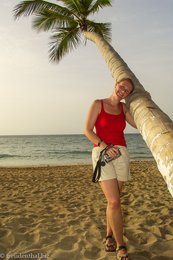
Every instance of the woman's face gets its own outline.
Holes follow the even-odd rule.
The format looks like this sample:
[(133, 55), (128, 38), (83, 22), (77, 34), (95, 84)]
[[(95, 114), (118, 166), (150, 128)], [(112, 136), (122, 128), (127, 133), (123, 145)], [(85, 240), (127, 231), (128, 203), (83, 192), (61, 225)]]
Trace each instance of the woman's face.
[(125, 80), (121, 81), (122, 82), (116, 84), (115, 88), (115, 92), (117, 96), (121, 99), (123, 99), (127, 97), (133, 89), (133, 86), (129, 80)]

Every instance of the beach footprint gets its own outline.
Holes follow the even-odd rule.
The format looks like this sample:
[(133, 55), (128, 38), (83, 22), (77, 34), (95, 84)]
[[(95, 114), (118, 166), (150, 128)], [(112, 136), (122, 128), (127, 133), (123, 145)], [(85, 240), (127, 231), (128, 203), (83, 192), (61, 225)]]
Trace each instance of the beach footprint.
[(70, 250), (74, 249), (75, 245), (75, 244), (78, 240), (78, 236), (76, 235), (74, 236), (67, 236), (62, 239), (57, 245), (58, 248), (65, 250)]

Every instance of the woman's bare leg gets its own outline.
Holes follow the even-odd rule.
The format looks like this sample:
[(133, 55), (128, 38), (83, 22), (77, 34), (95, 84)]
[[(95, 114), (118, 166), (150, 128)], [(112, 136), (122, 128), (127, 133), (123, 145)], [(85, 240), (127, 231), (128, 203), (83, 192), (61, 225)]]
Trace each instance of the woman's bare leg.
[(108, 231), (108, 232), (112, 231), (113, 234), (118, 246), (124, 244), (123, 237), (123, 225), (121, 208), (120, 201), (120, 193), (118, 181), (115, 179), (110, 179), (112, 180), (108, 180), (100, 182), (101, 187), (106, 198), (108, 203), (107, 210), (108, 224), (110, 228)]
[[(113, 235), (113, 233), (111, 227), (109, 223), (108, 212), (108, 204), (107, 206), (106, 213), (107, 227), (107, 236), (112, 235)], [(119, 193), (120, 195), (123, 187), (123, 183), (125, 182), (119, 181), (118, 180)]]

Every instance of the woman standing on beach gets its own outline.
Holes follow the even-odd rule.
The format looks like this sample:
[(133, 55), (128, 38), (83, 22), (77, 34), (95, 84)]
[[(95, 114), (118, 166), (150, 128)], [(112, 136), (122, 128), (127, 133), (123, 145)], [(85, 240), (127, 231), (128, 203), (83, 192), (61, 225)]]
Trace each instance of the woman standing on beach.
[[(90, 141), (94, 144), (92, 155), (93, 167), (95, 168), (101, 152), (106, 147), (111, 144), (114, 146), (107, 151), (108, 156), (112, 158), (116, 157), (120, 149), (121, 156), (111, 161), (101, 168), (101, 175), (99, 181), (102, 190), (107, 200), (107, 208), (106, 212), (107, 220), (106, 251), (111, 252), (116, 250), (118, 260), (128, 260), (127, 249), (123, 240), (123, 224), (120, 200), (120, 194), (124, 182), (130, 180), (129, 163), (129, 158), (124, 135), (124, 130), (126, 125), (126, 121), (132, 126), (136, 128), (136, 125), (125, 104), (121, 100), (125, 98), (133, 91), (134, 87), (132, 81), (128, 78), (116, 83), (115, 88), (111, 96), (102, 100), (95, 100), (91, 106), (87, 118), (85, 128), (85, 134)], [(114, 245), (116, 240), (117, 247)]]

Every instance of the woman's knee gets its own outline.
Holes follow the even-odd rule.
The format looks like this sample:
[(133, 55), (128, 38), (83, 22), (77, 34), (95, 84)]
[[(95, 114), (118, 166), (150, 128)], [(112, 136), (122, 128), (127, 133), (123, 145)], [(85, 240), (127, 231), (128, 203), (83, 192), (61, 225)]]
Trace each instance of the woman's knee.
[(113, 210), (113, 209), (116, 210), (120, 208), (121, 207), (120, 203), (120, 199), (110, 199), (108, 202), (108, 207)]

